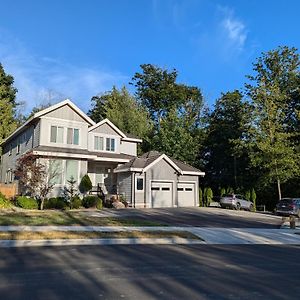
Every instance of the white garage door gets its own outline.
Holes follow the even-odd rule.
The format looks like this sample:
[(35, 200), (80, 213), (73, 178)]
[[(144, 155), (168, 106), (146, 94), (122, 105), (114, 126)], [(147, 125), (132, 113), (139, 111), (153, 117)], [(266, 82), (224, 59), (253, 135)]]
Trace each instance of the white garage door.
[(178, 195), (178, 206), (181, 207), (186, 207), (195, 206), (195, 184), (191, 183), (178, 183), (177, 189)]
[(151, 183), (151, 191), (152, 207), (156, 208), (163, 207), (173, 207), (172, 200), (173, 191), (172, 187), (172, 183), (168, 182), (164, 182), (156, 181)]

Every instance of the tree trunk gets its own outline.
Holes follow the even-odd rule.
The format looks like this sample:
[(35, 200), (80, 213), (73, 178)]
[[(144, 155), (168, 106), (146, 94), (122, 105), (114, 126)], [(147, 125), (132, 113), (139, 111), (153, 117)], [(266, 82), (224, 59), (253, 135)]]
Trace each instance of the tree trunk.
[(44, 199), (43, 197), (40, 201), (40, 210), (43, 210), (44, 208)]
[(277, 183), (278, 191), (279, 201), (280, 201), (282, 197), (281, 194), (281, 190), (280, 179), (277, 179)]

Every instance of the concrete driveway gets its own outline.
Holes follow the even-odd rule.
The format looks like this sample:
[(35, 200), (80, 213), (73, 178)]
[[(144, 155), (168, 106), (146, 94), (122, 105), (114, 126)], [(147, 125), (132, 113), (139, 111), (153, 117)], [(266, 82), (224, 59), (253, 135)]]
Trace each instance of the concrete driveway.
[(281, 217), (266, 213), (256, 213), (245, 211), (237, 211), (211, 207), (205, 208), (194, 207), (192, 208), (171, 208), (149, 209), (121, 209), (123, 210), (105, 209), (102, 211), (96, 211), (82, 212), (100, 217), (116, 217), (140, 219), (152, 221), (157, 221), (163, 224), (174, 226), (212, 227), (225, 228), (279, 228), (282, 222), (282, 218)]

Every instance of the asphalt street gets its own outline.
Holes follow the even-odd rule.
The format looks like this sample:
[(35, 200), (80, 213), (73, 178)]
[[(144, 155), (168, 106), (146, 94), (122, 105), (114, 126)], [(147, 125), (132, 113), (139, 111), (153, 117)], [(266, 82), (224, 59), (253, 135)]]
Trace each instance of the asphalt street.
[(30, 248), (0, 248), (0, 299), (45, 299), (49, 300), (60, 299), (265, 299), (299, 299), (300, 289), (299, 281), (300, 277), (300, 246), (237, 245), (213, 245), (175, 246), (138, 245), (134, 246), (77, 246)]

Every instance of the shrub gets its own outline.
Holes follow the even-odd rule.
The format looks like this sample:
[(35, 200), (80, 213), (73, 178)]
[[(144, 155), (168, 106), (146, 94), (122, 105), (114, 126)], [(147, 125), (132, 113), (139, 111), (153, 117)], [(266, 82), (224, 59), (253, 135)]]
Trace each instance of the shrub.
[(38, 209), (38, 201), (36, 199), (24, 196), (20, 196), (16, 198), (16, 205), (24, 209)]
[(245, 193), (245, 199), (249, 201), (251, 200), (251, 191), (249, 190), (248, 189)]
[(226, 193), (226, 189), (225, 188), (221, 188), (220, 193), (220, 197), (224, 196)]
[(199, 207), (202, 207), (203, 205), (203, 193), (201, 187), (199, 187)]
[(67, 204), (64, 198), (62, 197), (54, 197), (45, 200), (45, 204), (44, 205), (45, 209), (65, 209), (67, 208)]
[(82, 205), (82, 200), (78, 197), (80, 196), (76, 196), (74, 197), (73, 197), (71, 205), (72, 205), (72, 209), (77, 209), (81, 207)]
[(87, 174), (83, 176), (79, 185), (79, 191), (84, 194), (86, 194), (88, 191), (92, 189), (92, 183), (89, 176), (87, 175), (89, 174)]
[[(101, 207), (102, 205), (102, 200), (97, 196), (87, 196), (82, 199), (82, 205), (86, 208), (96, 208), (99, 201), (100, 203), (101, 201)], [(100, 204), (99, 205), (100, 207)]]
[(99, 198), (99, 200), (97, 202), (96, 208), (100, 210), (103, 208), (103, 203), (102, 199)]
[(256, 193), (254, 189), (255, 188), (252, 188), (251, 193), (251, 198), (250, 199), (253, 204), (254, 208), (255, 212), (256, 210), (256, 196), (257, 198)]
[(205, 198), (205, 202), (207, 207), (209, 206), (212, 201), (213, 197), (213, 193), (211, 188), (210, 187), (206, 189)]
[(11, 206), (11, 204), (9, 200), (7, 200), (5, 196), (1, 193), (0, 194), (0, 209), (10, 208)]

